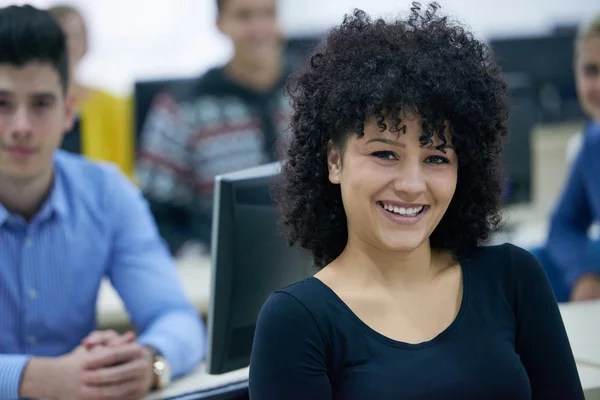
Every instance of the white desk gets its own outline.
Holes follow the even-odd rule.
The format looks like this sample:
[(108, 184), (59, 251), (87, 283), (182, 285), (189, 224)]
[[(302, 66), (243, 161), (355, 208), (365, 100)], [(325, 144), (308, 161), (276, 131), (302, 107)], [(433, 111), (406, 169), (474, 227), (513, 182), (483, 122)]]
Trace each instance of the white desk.
[(576, 361), (583, 365), (588, 365), (597, 368), (600, 372), (600, 300), (596, 301), (572, 303), (565, 303), (560, 305), (560, 308), (562, 316)]
[(586, 400), (600, 400), (600, 369), (587, 366), (583, 366), (578, 364), (578, 371), (584, 392)]
[(249, 372), (249, 368), (245, 368), (224, 374), (220, 375), (207, 375), (203, 364), (191, 374), (183, 378), (178, 380), (166, 389), (151, 394), (145, 400), (155, 400), (178, 396), (203, 390), (208, 390), (222, 386), (239, 382), (243, 382), (248, 380)]
[[(200, 313), (204, 315), (208, 314), (210, 292), (211, 272), (211, 260), (209, 256), (202, 258), (188, 258), (177, 261), (177, 270), (184, 288), (186, 295), (192, 302)], [(99, 329), (104, 329), (116, 327), (123, 327), (128, 325), (130, 320), (122, 301), (108, 280), (104, 279), (100, 287), (97, 304), (97, 319)]]

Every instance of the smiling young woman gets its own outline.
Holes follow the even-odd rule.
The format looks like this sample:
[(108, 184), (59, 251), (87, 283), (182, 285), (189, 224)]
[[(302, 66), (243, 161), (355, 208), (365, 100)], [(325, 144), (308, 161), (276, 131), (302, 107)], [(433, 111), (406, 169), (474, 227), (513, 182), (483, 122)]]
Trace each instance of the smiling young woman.
[(292, 139), (276, 193), (290, 240), (312, 251), (319, 273), (273, 294), (265, 303), (258, 319), (250, 368), (250, 395), (253, 400), (278, 399), (544, 399), (549, 398), (584, 399), (575, 363), (555, 299), (541, 267), (529, 253), (512, 245), (483, 246), (500, 223), (499, 204), (501, 189), (500, 157), (508, 112), (507, 87), (487, 48), (459, 24), (441, 15), (437, 3), (423, 10), (416, 3), (407, 17), (392, 21), (372, 20), (359, 10), (347, 17), (338, 28), (331, 30), (306, 67), (290, 79), (289, 89), (293, 103)]

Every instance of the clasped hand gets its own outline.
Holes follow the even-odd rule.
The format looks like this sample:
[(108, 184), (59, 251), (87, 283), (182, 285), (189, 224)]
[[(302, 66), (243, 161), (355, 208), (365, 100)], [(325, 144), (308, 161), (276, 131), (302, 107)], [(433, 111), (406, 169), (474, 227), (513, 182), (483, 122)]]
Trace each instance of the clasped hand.
[(130, 332), (120, 335), (113, 331), (96, 331), (83, 340), (81, 345), (76, 348), (70, 353), (60, 358), (59, 367), (66, 379), (60, 386), (57, 396), (58, 400), (77, 400), (81, 399), (102, 400), (138, 400), (143, 398), (149, 390), (152, 384), (152, 356), (150, 351), (135, 341), (135, 335)]

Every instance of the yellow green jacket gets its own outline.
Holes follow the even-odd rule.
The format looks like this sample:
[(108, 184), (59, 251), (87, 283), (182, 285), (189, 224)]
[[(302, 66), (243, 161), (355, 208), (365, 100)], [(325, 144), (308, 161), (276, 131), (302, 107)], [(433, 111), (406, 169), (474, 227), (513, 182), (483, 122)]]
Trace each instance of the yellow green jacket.
[(133, 179), (134, 175), (134, 142), (132, 102), (130, 97), (120, 98), (99, 89), (91, 89), (78, 107), (81, 120), (81, 139), (82, 153), (89, 158), (98, 161), (108, 161), (117, 164), (127, 176)]

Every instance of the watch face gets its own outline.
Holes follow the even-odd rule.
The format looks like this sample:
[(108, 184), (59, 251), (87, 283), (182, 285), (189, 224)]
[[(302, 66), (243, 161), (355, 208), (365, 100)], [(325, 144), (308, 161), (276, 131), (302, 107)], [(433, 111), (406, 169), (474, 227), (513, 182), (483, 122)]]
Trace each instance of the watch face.
[(171, 374), (172, 376), (170, 364), (165, 360), (164, 361), (164, 365), (165, 365), (163, 377), (163, 385), (165, 386), (171, 383)]
[(169, 364), (162, 356), (157, 356), (155, 360), (154, 366), (155, 372), (157, 376), (157, 385), (159, 389), (161, 389), (170, 384), (171, 380), (171, 369)]

